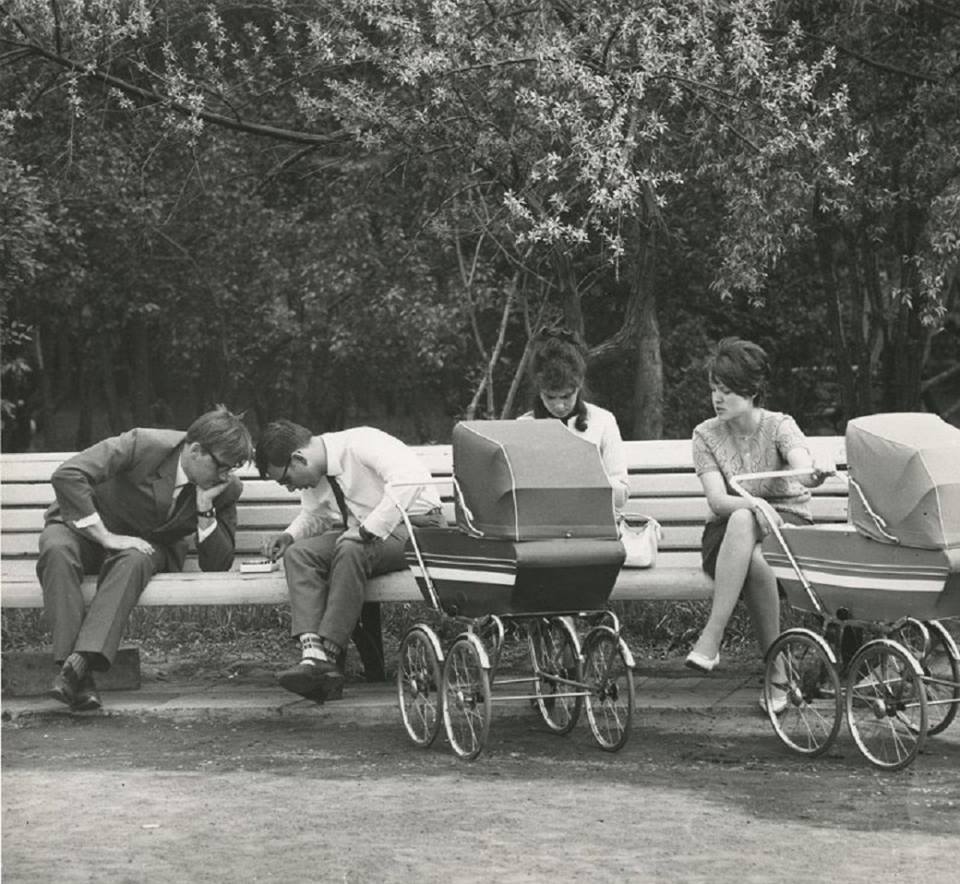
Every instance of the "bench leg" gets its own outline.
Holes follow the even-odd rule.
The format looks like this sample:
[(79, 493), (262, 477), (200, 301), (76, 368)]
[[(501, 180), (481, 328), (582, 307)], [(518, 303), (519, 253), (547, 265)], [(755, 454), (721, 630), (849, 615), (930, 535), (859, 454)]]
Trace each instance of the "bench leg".
[(360, 619), (352, 634), (352, 638), (360, 656), (364, 669), (366, 680), (370, 682), (381, 682), (386, 681), (381, 622), (381, 610), (379, 602), (365, 602), (362, 607)]

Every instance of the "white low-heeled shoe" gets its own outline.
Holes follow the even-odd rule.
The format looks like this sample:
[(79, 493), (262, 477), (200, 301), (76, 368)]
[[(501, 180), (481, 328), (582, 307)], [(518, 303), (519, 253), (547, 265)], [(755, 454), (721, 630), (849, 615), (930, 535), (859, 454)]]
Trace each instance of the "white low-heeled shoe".
[(708, 658), (695, 651), (691, 651), (687, 656), (685, 660), (685, 665), (690, 668), (709, 673), (713, 671), (718, 665), (720, 660), (720, 656), (719, 652), (712, 658)]
[[(782, 693), (773, 696), (771, 705), (773, 714), (778, 715), (782, 714), (788, 708), (788, 699), (786, 693)], [(759, 699), (759, 706), (766, 714), (768, 710), (765, 696), (762, 693)]]

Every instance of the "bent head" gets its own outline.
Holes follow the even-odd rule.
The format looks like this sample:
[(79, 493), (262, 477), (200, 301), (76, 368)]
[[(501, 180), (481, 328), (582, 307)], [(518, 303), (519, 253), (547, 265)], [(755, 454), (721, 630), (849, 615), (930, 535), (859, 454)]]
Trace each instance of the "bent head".
[(539, 402), (534, 403), (535, 416), (550, 416), (563, 419), (582, 409), (582, 393), (586, 372), (585, 349), (573, 334), (565, 331), (541, 331), (534, 349), (531, 364), (531, 375)]
[(256, 446), (256, 465), (261, 476), (275, 481), (289, 489), (303, 489), (316, 486), (326, 473), (326, 456), (322, 446), (312, 445), (313, 435), (307, 428), (288, 420), (281, 419), (268, 424), (261, 434)]
[(182, 460), (184, 471), (190, 481), (202, 488), (211, 488), (227, 480), (230, 475), (253, 458), (253, 445), (251, 436), (241, 417), (232, 413), (221, 404), (216, 408), (198, 417), (187, 429)]

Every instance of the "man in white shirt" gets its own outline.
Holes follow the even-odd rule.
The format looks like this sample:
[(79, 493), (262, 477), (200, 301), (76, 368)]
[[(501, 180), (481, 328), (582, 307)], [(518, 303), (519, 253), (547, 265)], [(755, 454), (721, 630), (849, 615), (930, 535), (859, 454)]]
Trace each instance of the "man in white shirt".
[[(49, 694), (78, 711), (94, 710), (102, 705), (91, 674), (111, 667), (129, 614), (154, 572), (182, 569), (189, 536), (194, 536), (201, 571), (219, 571), (231, 568), (237, 522), (236, 502), (243, 488), (233, 471), (253, 456), (252, 438), (240, 418), (221, 406), (197, 418), (186, 431), (136, 428), (97, 443), (64, 462), (51, 476), (56, 499), (45, 515), (45, 526), (40, 537), (37, 571), (43, 591), (44, 607), (52, 627), (54, 660), (62, 665)], [(84, 574), (98, 574), (98, 588), (87, 612), (80, 586)]]
[(343, 674), (340, 661), (360, 617), (368, 578), (406, 567), (403, 550), (409, 537), (399, 507), (404, 509), (415, 526), (443, 526), (445, 522), (429, 470), (405, 443), (373, 427), (360, 427), (318, 435), (291, 421), (278, 420), (265, 427), (256, 446), (256, 462), (260, 475), (301, 493), (301, 510), (284, 532), (268, 541), (267, 553), (271, 559), (283, 558), (291, 606), (291, 633), (300, 643), (302, 658), (297, 666), (279, 673), (279, 683), (286, 689), (318, 702), (336, 698), (342, 692)]

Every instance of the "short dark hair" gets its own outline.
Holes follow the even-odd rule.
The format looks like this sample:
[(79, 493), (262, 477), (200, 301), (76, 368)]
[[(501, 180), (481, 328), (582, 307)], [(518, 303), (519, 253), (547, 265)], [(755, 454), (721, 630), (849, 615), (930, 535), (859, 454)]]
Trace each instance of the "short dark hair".
[(709, 381), (721, 384), (736, 394), (748, 398), (753, 396), (756, 402), (761, 401), (766, 391), (770, 370), (769, 361), (766, 351), (755, 343), (735, 337), (726, 337), (717, 344), (716, 351), (707, 359), (706, 367)]
[(263, 429), (257, 442), (255, 458), (256, 466), (261, 477), (266, 478), (269, 466), (283, 467), (288, 464), (294, 452), (308, 444), (313, 435), (309, 429), (286, 419), (281, 419), (270, 423)]
[(186, 444), (196, 443), (225, 463), (238, 466), (253, 459), (253, 444), (251, 435), (242, 419), (242, 415), (235, 415), (222, 404), (218, 404), (214, 408), (195, 419), (187, 429), (185, 439)]

